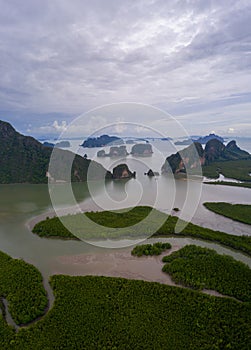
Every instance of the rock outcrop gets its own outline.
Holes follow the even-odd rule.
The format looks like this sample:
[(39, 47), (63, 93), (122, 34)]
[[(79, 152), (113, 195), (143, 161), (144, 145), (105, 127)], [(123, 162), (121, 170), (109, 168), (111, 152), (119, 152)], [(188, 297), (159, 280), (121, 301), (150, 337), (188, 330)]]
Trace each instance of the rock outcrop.
[(137, 144), (133, 145), (131, 152), (132, 155), (135, 156), (151, 156), (153, 153), (151, 144), (147, 143), (148, 144)]
[(244, 159), (250, 159), (251, 155), (247, 152), (241, 149), (237, 146), (235, 141), (229, 142), (226, 147), (222, 142), (217, 139), (212, 139), (206, 143), (205, 150), (199, 142), (195, 142), (188, 147), (181, 151), (168, 157), (162, 167), (162, 173), (171, 173), (176, 174), (181, 173), (185, 173), (189, 170), (199, 170), (201, 166), (210, 164), (217, 161), (239, 160)]
[(113, 169), (112, 178), (116, 180), (122, 179), (126, 179), (135, 178), (136, 176), (136, 172), (131, 172), (128, 167), (127, 164), (120, 164)]
[(114, 147), (110, 147), (110, 151), (108, 155), (108, 156), (113, 157), (125, 157), (129, 155), (129, 153), (127, 151), (126, 146), (118, 146), (120, 147), (112, 146)]
[(159, 172), (155, 172), (151, 169), (148, 169), (150, 170), (146, 173), (144, 174), (150, 177), (159, 176)]
[(101, 150), (97, 152), (97, 157), (125, 157), (129, 155), (129, 153), (127, 151), (126, 146), (122, 145), (124, 146), (116, 146), (110, 147), (109, 153), (107, 153), (106, 155), (105, 150)]

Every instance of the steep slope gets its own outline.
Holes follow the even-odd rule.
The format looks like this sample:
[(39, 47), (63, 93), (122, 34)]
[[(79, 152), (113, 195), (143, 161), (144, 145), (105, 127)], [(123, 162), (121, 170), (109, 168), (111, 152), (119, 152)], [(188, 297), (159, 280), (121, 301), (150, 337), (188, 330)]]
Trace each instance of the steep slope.
[(195, 169), (205, 165), (210, 165), (216, 162), (223, 161), (235, 161), (242, 160), (251, 159), (251, 155), (247, 152), (241, 149), (237, 146), (235, 141), (231, 141), (225, 146), (222, 142), (217, 139), (212, 139), (206, 143), (204, 151), (200, 143), (195, 142), (188, 147), (181, 151), (166, 158), (166, 160), (162, 167), (162, 173), (172, 173), (176, 174), (181, 172), (185, 173), (189, 169)]
[(202, 165), (204, 164), (205, 160), (204, 155), (204, 151), (202, 146), (200, 143), (194, 142), (188, 147), (166, 158), (166, 160), (162, 167), (162, 173), (172, 173), (176, 174), (181, 172), (184, 173), (186, 172), (186, 169), (194, 169), (198, 168)]
[[(15, 130), (9, 123), (0, 120), (0, 183), (46, 183), (48, 180), (47, 175), (50, 159), (53, 149), (43, 145), (32, 137), (22, 135)], [(68, 169), (64, 169), (64, 165), (71, 160), (73, 160), (71, 172), (71, 177), (72, 181), (85, 181), (87, 178), (87, 171), (91, 162), (92, 164), (92, 172), (93, 179), (98, 179), (104, 176), (110, 177), (111, 173), (106, 173), (106, 171), (100, 164), (84, 158), (78, 155), (74, 155), (72, 152), (56, 149), (57, 163), (58, 166), (53, 168), (54, 173), (50, 174), (55, 180), (67, 181), (67, 173)]]

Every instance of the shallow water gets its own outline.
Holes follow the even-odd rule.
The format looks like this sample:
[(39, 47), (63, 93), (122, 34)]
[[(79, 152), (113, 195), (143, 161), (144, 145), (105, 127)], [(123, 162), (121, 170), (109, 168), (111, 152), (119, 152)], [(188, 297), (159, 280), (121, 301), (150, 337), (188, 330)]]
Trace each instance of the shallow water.
[[(193, 223), (232, 234), (241, 235), (246, 234), (251, 236), (251, 227), (228, 219), (207, 210), (202, 203), (206, 201), (227, 201), (225, 202), (251, 204), (251, 190), (244, 188), (208, 185), (202, 184), (202, 178), (192, 178), (189, 182), (183, 179), (175, 180), (171, 177), (161, 176), (150, 178), (143, 174), (150, 168), (159, 172), (166, 156), (175, 151), (174, 147), (168, 142), (157, 141), (154, 145), (154, 153), (152, 157), (142, 158), (134, 158), (130, 156), (125, 159), (112, 159), (108, 157), (98, 159), (105, 167), (110, 169), (118, 163), (126, 162), (132, 171), (136, 170), (137, 177), (126, 182), (107, 182), (105, 186), (100, 182), (92, 182), (88, 184), (74, 184), (73, 189), (82, 210), (111, 209), (123, 208), (136, 205), (151, 205), (165, 212), (177, 215), (184, 219), (191, 219)], [(107, 248), (101, 248), (79, 241), (65, 241), (54, 239), (42, 239), (31, 233), (29, 226), (34, 224), (33, 217), (45, 218), (48, 214), (55, 214), (51, 202), (47, 185), (33, 185), (19, 184), (15, 185), (0, 185), (0, 249), (14, 257), (22, 258), (38, 267), (45, 277), (54, 273), (85, 274), (95, 274), (105, 273), (104, 264), (94, 264), (92, 259), (88, 263), (79, 264), (71, 257), (97, 254), (102, 261), (100, 255), (111, 254), (107, 261), (108, 266), (113, 260), (117, 253), (129, 254), (131, 248), (111, 250)], [(64, 191), (65, 185), (61, 184), (50, 190), (59, 194), (56, 201), (57, 208), (64, 207), (67, 213), (67, 203), (72, 203)], [(79, 152), (87, 155), (94, 159), (97, 149), (87, 149), (80, 148)], [(179, 246), (193, 242), (193, 240), (181, 238), (174, 244)], [(217, 248), (221, 252), (225, 252), (224, 248), (208, 243), (197, 242), (198, 244)], [(240, 254), (228, 251), (249, 263), (248, 258)], [(138, 262), (131, 261), (131, 270), (134, 271)], [(176, 214), (172, 211), (174, 207), (182, 209)], [(80, 141), (74, 141), (76, 148)], [(144, 267), (145, 272), (150, 271), (148, 267)], [(130, 273), (129, 264), (126, 273)]]

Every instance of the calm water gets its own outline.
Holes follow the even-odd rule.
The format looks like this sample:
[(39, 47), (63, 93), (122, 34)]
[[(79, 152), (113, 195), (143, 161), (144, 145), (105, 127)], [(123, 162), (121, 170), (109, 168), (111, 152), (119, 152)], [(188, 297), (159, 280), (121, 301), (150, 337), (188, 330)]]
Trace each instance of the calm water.
[[(156, 151), (152, 157), (134, 159), (130, 156), (125, 161), (131, 170), (137, 170), (137, 178), (126, 182), (109, 182), (105, 188), (100, 184), (94, 183), (89, 191), (86, 184), (74, 184), (74, 190), (77, 199), (85, 210), (101, 207), (108, 208), (123, 208), (132, 205), (143, 204), (152, 205), (170, 214), (175, 206), (181, 209), (188, 198), (185, 209), (178, 214), (184, 217), (193, 215), (191, 221), (204, 226), (234, 234), (246, 234), (251, 235), (251, 227), (243, 224), (237, 223), (210, 212), (203, 207), (202, 203), (206, 201), (224, 201), (234, 203), (246, 203), (251, 204), (251, 190), (224, 186), (202, 185), (200, 179), (194, 179), (190, 181), (178, 180), (162, 176), (151, 178), (145, 177), (144, 172), (151, 168), (155, 171), (160, 171), (164, 156)], [(51, 204), (47, 185), (0, 185), (0, 249), (14, 257), (22, 258), (38, 267), (45, 277), (55, 273), (84, 274), (105, 274), (107, 266), (113, 265), (117, 253), (129, 254), (131, 248), (117, 249), (113, 250), (95, 247), (84, 242), (66, 241), (42, 239), (31, 233), (27, 224), (31, 219), (39, 215), (45, 216), (53, 210)], [(215, 247), (219, 252), (231, 254), (237, 258), (251, 265), (250, 258), (213, 244), (200, 242), (201, 245)], [(122, 161), (105, 158), (100, 160), (106, 168), (111, 168)], [(88, 262), (75, 258), (82, 255), (91, 256), (95, 253), (100, 258), (95, 262)], [(194, 242), (190, 239), (167, 239), (175, 245), (180, 246)], [(162, 141), (158, 148), (164, 147), (165, 152), (169, 154), (173, 152), (173, 148)], [(88, 152), (90, 157), (94, 157), (96, 150), (91, 148)], [(102, 256), (106, 256), (108, 265), (101, 263)], [(134, 268), (139, 263), (135, 261), (129, 270)], [(65, 205), (67, 201), (62, 194), (61, 199)], [(87, 153), (85, 149), (81, 149), (82, 153)], [(88, 192), (92, 192), (92, 198)]]

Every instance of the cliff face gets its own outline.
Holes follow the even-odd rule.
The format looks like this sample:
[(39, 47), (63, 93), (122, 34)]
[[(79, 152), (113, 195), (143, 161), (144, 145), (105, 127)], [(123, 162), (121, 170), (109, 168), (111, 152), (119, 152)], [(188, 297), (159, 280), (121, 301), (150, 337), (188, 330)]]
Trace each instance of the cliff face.
[[(33, 138), (22, 135), (19, 133), (8, 123), (0, 121), (0, 183), (45, 183), (49, 180), (47, 178), (50, 159), (53, 149), (45, 146)], [(54, 166), (53, 173), (49, 175), (57, 180), (67, 180), (67, 175), (64, 166), (71, 158), (73, 161), (72, 168), (70, 174), (72, 181), (85, 181), (87, 178), (87, 172), (91, 161), (78, 155), (75, 156), (72, 152), (56, 149), (58, 166)], [(92, 167), (96, 171), (92, 171), (94, 178), (101, 178), (106, 174), (106, 170), (99, 164), (94, 162)], [(109, 172), (106, 177), (112, 177)]]
[(208, 165), (216, 161), (238, 160), (243, 159), (247, 159), (251, 157), (249, 153), (241, 149), (237, 146), (235, 141), (229, 142), (226, 147), (222, 142), (217, 139), (213, 139), (207, 142), (204, 150), (200, 143), (194, 142), (193, 144), (181, 151), (168, 157), (162, 167), (162, 173), (186, 173), (188, 169), (198, 169), (204, 165)]
[(205, 163), (204, 152), (203, 148), (201, 144), (195, 142), (188, 147), (181, 151), (168, 157), (167, 158), (163, 166), (162, 167), (162, 173), (172, 173), (176, 174), (182, 172), (180, 173), (185, 173), (187, 168), (190, 169), (194, 169), (198, 168)]
[(152, 150), (152, 146), (149, 144), (135, 144), (132, 148), (131, 153), (132, 155), (137, 156), (151, 156), (153, 152)]
[(113, 169), (113, 173), (112, 178), (116, 180), (117, 179), (124, 179), (135, 178), (136, 176), (136, 172), (131, 172), (128, 167), (127, 164), (120, 164)]
[(208, 164), (212, 162), (220, 159), (223, 155), (225, 151), (225, 146), (223, 143), (216, 139), (212, 139), (214, 140), (211, 140), (206, 143), (204, 155), (206, 162), (206, 164)]

